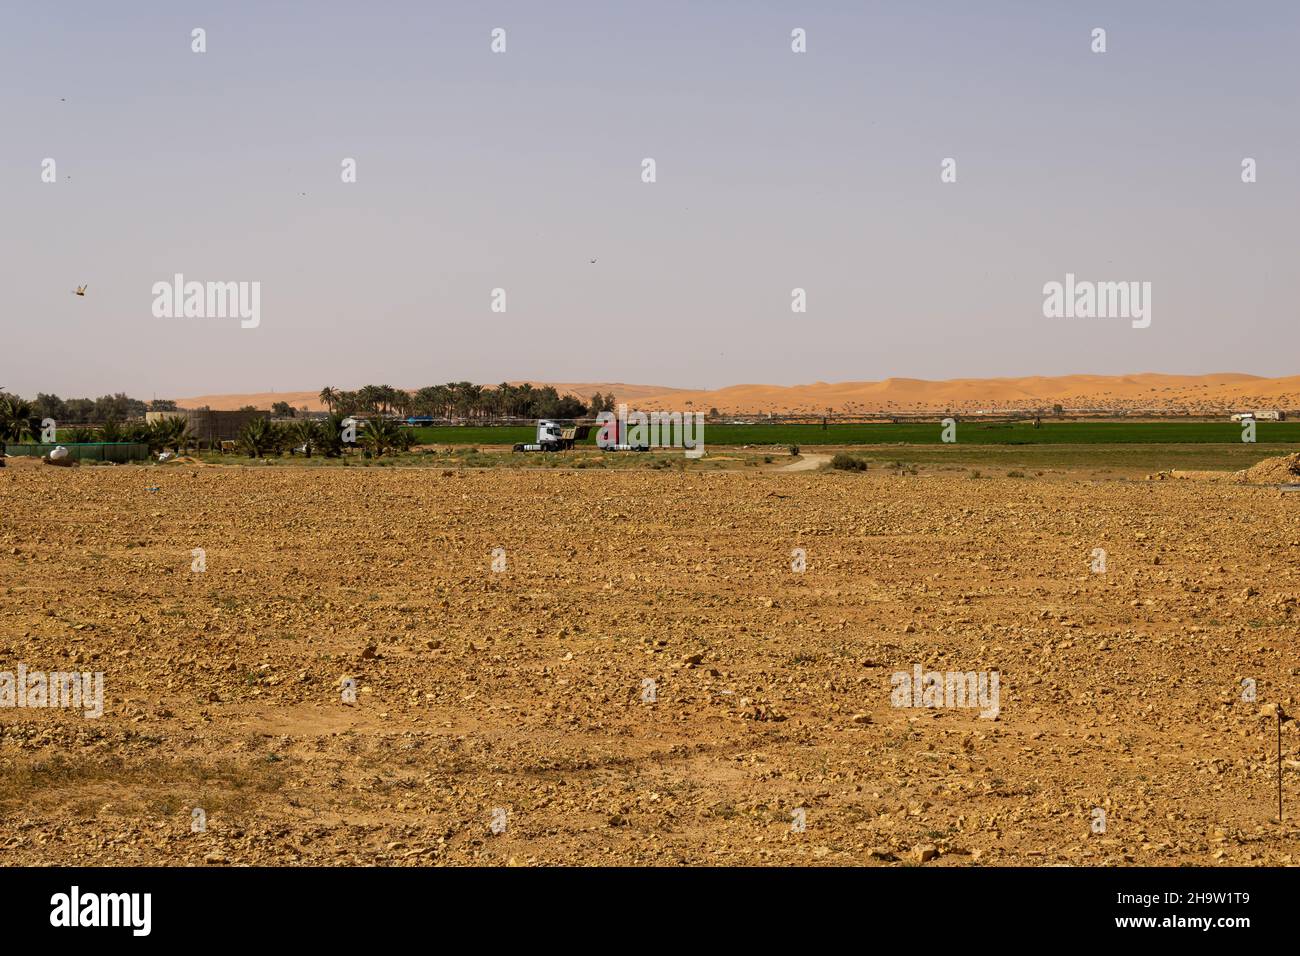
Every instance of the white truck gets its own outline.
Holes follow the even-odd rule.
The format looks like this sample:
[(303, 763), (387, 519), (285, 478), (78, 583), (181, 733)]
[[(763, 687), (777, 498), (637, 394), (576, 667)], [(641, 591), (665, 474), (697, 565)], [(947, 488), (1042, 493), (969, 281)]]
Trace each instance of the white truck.
[(518, 443), (513, 446), (513, 452), (551, 452), (571, 449), (577, 441), (586, 440), (591, 426), (584, 425), (562, 426), (552, 420), (538, 420), (535, 443)]

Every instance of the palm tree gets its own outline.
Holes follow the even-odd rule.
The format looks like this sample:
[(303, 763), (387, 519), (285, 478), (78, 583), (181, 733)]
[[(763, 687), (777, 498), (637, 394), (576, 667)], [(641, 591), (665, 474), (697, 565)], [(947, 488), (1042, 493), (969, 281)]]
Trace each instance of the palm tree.
[(331, 386), (326, 386), (320, 392), (318, 396), (319, 400), (323, 403), (330, 412), (333, 412), (336, 403), (338, 399), (338, 392)]
[(196, 442), (195, 436), (189, 431), (187, 420), (180, 416), (169, 415), (158, 419), (146, 427), (144, 438), (154, 455), (171, 447), (178, 454)]
[(244, 425), (239, 434), (239, 443), (247, 451), (250, 458), (259, 458), (264, 452), (274, 449), (277, 437), (270, 421), (261, 417), (251, 419)]
[(515, 414), (524, 417), (534, 417), (534, 406), (538, 397), (531, 383), (526, 382), (515, 391), (517, 398)]
[(314, 450), (322, 447), (321, 428), (315, 420), (301, 420), (291, 425), (291, 433), (295, 444), (303, 447), (305, 457), (310, 459)]
[(435, 416), (438, 410), (438, 404), (439, 398), (438, 391), (435, 387), (427, 386), (417, 390), (412, 399), (413, 410), (416, 414), (426, 416)]
[(347, 419), (345, 415), (337, 412), (330, 415), (328, 419), (318, 426), (317, 446), (327, 458), (336, 458), (342, 455), (344, 448), (343, 435), (344, 423)]
[(438, 417), (445, 419), (451, 417), (450, 413), (452, 401), (452, 389), (447, 385), (438, 385), (433, 388), (436, 397), (438, 412)]
[(380, 388), (374, 385), (366, 385), (357, 391), (357, 399), (361, 410), (372, 413), (378, 412), (380, 400), (382, 396)]
[(391, 451), (398, 446), (401, 440), (401, 428), (396, 422), (385, 418), (376, 418), (367, 421), (364, 428), (358, 436), (360, 444), (376, 457), (381, 457), (387, 451)]
[(33, 409), (30, 403), (16, 396), (0, 394), (0, 441), (17, 442), (21, 441), (24, 435), (30, 431), (30, 420), (33, 416)]

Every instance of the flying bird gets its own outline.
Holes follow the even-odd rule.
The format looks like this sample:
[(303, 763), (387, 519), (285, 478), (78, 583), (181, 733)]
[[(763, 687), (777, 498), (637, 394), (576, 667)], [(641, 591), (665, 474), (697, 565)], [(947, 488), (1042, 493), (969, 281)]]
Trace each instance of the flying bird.
[(596, 257), (589, 260), (591, 264), (595, 264), (597, 261)]
[(80, 296), (84, 297), (86, 289), (88, 288), (88, 285), (79, 285), (76, 289), (74, 294)]

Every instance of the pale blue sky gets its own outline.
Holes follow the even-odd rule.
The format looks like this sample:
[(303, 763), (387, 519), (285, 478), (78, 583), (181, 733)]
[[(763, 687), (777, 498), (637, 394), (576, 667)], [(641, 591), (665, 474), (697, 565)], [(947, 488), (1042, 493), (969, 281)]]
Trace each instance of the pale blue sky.
[[(0, 384), (21, 393), (172, 395), (471, 380), (625, 381), (700, 387), (756, 382), (1153, 371), (1296, 374), (1300, 147), (1300, 4), (1288, 2), (562, 2), (156, 2), (8, 4), (0, 34), (0, 247), (5, 265)], [(1153, 324), (1138, 331), (1122, 320), (1045, 320), (1041, 287), (1070, 271), (1085, 279), (1151, 281)], [(262, 282), (261, 328), (246, 331), (234, 320), (154, 319), (150, 286), (178, 271), (190, 279)], [(790, 289), (807, 288), (809, 313), (790, 313)], [(359, 183), (340, 183), (340, 160), (356, 157)], [(955, 156), (959, 182), (940, 184), (939, 162)], [(1259, 182), (1240, 183), (1242, 157), (1258, 159)], [(40, 183), (42, 158), (57, 159), (59, 184)], [(207, 29), (208, 53), (190, 53), (191, 28)], [(493, 287), (507, 289), (508, 313), (488, 311)], [(791, 28), (807, 29), (808, 53), (790, 52)], [(489, 32), (508, 30), (508, 53), (492, 55)], [(1090, 31), (1107, 29), (1109, 52), (1090, 52)], [(639, 181), (644, 156), (658, 161), (658, 183)]]

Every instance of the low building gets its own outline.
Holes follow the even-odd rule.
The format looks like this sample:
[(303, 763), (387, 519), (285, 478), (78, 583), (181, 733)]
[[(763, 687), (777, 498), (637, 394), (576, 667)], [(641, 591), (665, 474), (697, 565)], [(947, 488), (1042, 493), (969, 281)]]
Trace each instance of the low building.
[(1258, 410), (1253, 412), (1235, 413), (1231, 415), (1231, 421), (1235, 422), (1239, 422), (1247, 420), (1266, 421), (1284, 421), (1286, 417), (1285, 412), (1278, 410)]
[(259, 418), (270, 419), (270, 412), (265, 410), (245, 411), (218, 411), (203, 409), (154, 412), (146, 412), (146, 421), (151, 422), (170, 417), (178, 417), (186, 420), (188, 430), (199, 442), (201, 446), (211, 448), (219, 447), (221, 441), (231, 441), (237, 439), (246, 422)]

